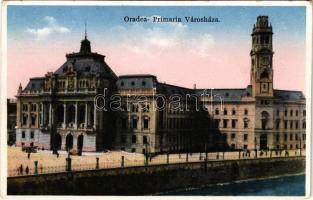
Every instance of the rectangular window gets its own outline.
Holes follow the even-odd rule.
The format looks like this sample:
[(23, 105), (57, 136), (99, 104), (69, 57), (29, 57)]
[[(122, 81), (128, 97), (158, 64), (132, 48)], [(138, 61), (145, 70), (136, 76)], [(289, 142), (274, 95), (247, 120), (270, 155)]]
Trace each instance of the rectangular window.
[(290, 149), (293, 149), (293, 145), (291, 143), (290, 145)]
[(247, 141), (248, 139), (248, 134), (244, 134), (244, 141)]
[(286, 120), (284, 120), (284, 128), (287, 129), (288, 127), (288, 121)]
[(143, 144), (147, 144), (147, 136), (143, 136)]
[(22, 138), (25, 138), (25, 131), (22, 131)]
[(28, 111), (28, 105), (27, 104), (23, 104), (22, 108), (23, 106), (23, 111)]
[(136, 143), (136, 138), (137, 140), (136, 136), (137, 135), (132, 135), (132, 143)]
[(228, 126), (228, 120), (227, 119), (223, 119), (223, 128), (227, 128)]
[(34, 137), (34, 132), (32, 130), (30, 133), (30, 138), (33, 139)]
[(231, 148), (234, 149), (235, 149), (235, 144), (231, 144)]
[(284, 114), (286, 117), (288, 113), (287, 110), (285, 110)]
[(293, 139), (293, 134), (290, 134), (289, 140), (292, 141)]
[(295, 140), (298, 141), (298, 134), (295, 134)]
[(276, 134), (276, 142), (279, 142), (280, 136), (279, 138), (279, 134)]
[(293, 129), (293, 121), (290, 121), (290, 129)]
[(133, 129), (137, 129), (137, 118), (133, 118), (132, 121), (132, 125)]
[(306, 139), (306, 134), (302, 134), (302, 140), (305, 141)]
[(232, 140), (235, 139), (236, 135), (237, 134), (233, 133), (232, 132), (231, 137)]
[(236, 120), (233, 119), (232, 122), (232, 128), (236, 128)]
[(279, 112), (281, 111), (277, 110), (276, 111), (276, 116), (279, 116)]
[(295, 113), (296, 115), (297, 117), (298, 115), (298, 111), (297, 109)]
[(280, 120), (277, 120), (276, 123), (276, 129), (279, 129), (280, 125)]
[(303, 110), (303, 116), (306, 116), (306, 110)]
[(149, 127), (149, 121), (146, 117), (143, 121), (144, 122), (143, 126), (144, 124), (144, 129), (148, 129)]
[(299, 127), (299, 121), (295, 121), (295, 129), (298, 129)]
[(288, 136), (285, 132), (284, 137), (284, 141), (287, 141)]

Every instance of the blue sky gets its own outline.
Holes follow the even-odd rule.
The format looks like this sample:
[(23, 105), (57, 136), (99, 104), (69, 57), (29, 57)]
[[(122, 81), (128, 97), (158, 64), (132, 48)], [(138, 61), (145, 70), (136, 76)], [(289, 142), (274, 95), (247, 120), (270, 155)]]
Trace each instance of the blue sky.
[[(218, 17), (222, 23), (215, 24), (187, 23), (195, 31), (214, 31), (218, 36), (223, 37), (231, 35), (237, 32), (243, 33), (240, 35), (247, 36), (251, 31), (251, 24), (255, 23), (255, 20), (258, 15), (268, 15), (275, 29), (275, 33), (285, 37), (291, 34), (299, 38), (303, 38), (305, 33), (305, 7), (257, 7), (253, 6), (243, 7), (232, 6), (224, 7), (217, 6), (213, 7), (200, 6), (190, 7), (178, 7), (174, 6), (170, 7), (128, 6), (119, 7), (115, 6), (26, 6), (8, 6), (8, 28), (9, 38), (20, 34), (24, 34), (27, 27), (36, 27), (45, 26), (46, 21), (42, 20), (44, 16), (52, 16), (60, 23), (64, 26), (69, 28), (74, 35), (83, 35), (84, 22), (87, 21), (89, 32), (103, 35), (107, 29), (117, 25), (122, 25), (127, 27), (132, 25), (132, 23), (126, 23), (122, 20), (124, 16), (144, 16), (159, 15), (167, 17), (202, 16), (207, 16)], [(144, 24), (148, 26), (152, 24)]]
[[(9, 5), (8, 10), (8, 76), (10, 81), (8, 90), (9, 96), (13, 96), (20, 82), (25, 86), (30, 77), (43, 76), (46, 72), (55, 70), (65, 62), (65, 54), (78, 50), (81, 41), (84, 35), (84, 23), (87, 22), (88, 32), (88, 38), (91, 42), (93, 51), (106, 55), (106, 60), (111, 67), (118, 75), (127, 74), (147, 73), (156, 75), (160, 81), (191, 88), (195, 84), (202, 88), (227, 88), (246, 87), (250, 79), (250, 69), (251, 31), (258, 15), (267, 15), (273, 27), (274, 69), (274, 88), (305, 91), (305, 55), (306, 11), (304, 6), (268, 6), (264, 7), (252, 6), (97, 6), (19, 6)], [(164, 17), (180, 17), (191, 16), (198, 17), (209, 16), (219, 18), (220, 23), (186, 23), (183, 19), (182, 23), (125, 23), (123, 17), (152, 16), (157, 15)], [(223, 76), (226, 71), (227, 77)]]

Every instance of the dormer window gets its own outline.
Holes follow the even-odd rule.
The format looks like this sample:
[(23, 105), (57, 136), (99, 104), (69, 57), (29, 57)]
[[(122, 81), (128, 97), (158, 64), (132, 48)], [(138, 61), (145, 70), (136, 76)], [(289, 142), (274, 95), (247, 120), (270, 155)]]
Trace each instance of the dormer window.
[(85, 71), (88, 72), (90, 72), (90, 68), (91, 70), (90, 66), (86, 66), (88, 67), (85, 67)]
[(131, 83), (131, 86), (134, 86), (135, 84), (135, 82), (133, 80)]
[(142, 86), (145, 86), (146, 84), (146, 82), (144, 81), (142, 81)]
[(119, 84), (122, 86), (124, 86), (124, 82), (123, 81)]

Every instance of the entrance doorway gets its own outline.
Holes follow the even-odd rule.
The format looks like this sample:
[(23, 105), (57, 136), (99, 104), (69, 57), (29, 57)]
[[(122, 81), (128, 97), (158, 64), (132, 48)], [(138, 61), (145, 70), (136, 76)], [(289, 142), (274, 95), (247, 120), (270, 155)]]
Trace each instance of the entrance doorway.
[(73, 148), (73, 136), (70, 134), (69, 133), (66, 137), (66, 150), (69, 150)]
[(60, 134), (56, 134), (55, 137), (55, 142), (54, 142), (56, 150), (60, 150), (61, 149), (62, 139), (61, 135)]
[(83, 138), (84, 136), (83, 135), (79, 135), (77, 141), (77, 146), (78, 152), (82, 152), (83, 146)]
[(260, 137), (260, 150), (266, 150), (267, 148), (267, 135), (266, 134), (262, 134)]

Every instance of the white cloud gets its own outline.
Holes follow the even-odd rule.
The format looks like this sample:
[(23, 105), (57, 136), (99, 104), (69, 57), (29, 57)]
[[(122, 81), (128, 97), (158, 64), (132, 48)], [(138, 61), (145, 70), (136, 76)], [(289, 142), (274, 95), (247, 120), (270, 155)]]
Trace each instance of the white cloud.
[(196, 38), (192, 40), (191, 41), (191, 50), (193, 53), (197, 53), (200, 57), (207, 57), (209, 55), (209, 51), (214, 44), (215, 42), (213, 36), (207, 33), (203, 35)]
[(64, 33), (68, 33), (71, 31), (66, 27), (62, 26), (57, 23), (55, 18), (51, 16), (46, 16), (42, 19), (47, 22), (47, 25), (45, 27), (41, 28), (28, 28), (27, 27), (26, 32), (36, 37), (36, 39), (41, 40), (42, 40), (54, 33), (58, 33), (62, 34)]
[[(171, 22), (155, 23), (151, 22), (145, 23), (135, 23), (128, 26), (123, 26), (119, 25), (111, 28), (110, 33), (108, 34), (112, 35), (112, 39), (117, 41), (125, 48), (132, 52), (139, 54), (151, 55), (155, 55), (165, 50), (169, 50), (184, 49), (187, 51), (197, 55), (201, 57), (206, 57), (209, 55), (208, 52), (214, 44), (214, 38), (211, 34), (207, 33), (199, 32), (196, 33), (191, 31), (187, 25), (180, 22)], [(152, 19), (155, 15), (150, 16), (144, 16), (148, 18)]]

